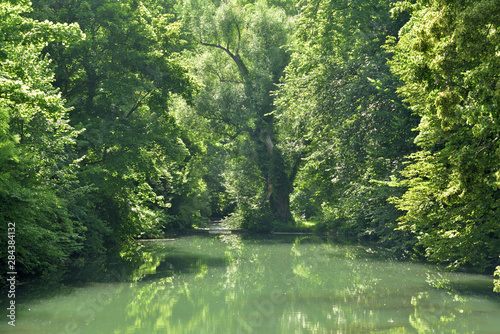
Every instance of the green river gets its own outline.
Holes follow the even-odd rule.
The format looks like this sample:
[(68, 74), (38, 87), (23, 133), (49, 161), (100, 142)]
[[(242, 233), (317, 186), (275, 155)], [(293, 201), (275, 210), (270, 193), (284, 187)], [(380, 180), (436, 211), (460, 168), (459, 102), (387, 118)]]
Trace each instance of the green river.
[[(492, 277), (465, 273), (449, 273), (431, 265), (393, 259), (389, 253), (380, 248), (309, 236), (286, 236), (264, 237), (224, 234), (204, 236), (187, 236), (172, 240), (136, 243), (117, 257), (66, 269), (54, 276), (16, 287), (16, 327), (9, 326), (5, 314), (0, 325), (0, 333), (101, 334), (164, 333), (173, 334), (304, 333), (500, 333), (500, 297), (492, 292)], [(2, 297), (4, 313), (6, 305)]]

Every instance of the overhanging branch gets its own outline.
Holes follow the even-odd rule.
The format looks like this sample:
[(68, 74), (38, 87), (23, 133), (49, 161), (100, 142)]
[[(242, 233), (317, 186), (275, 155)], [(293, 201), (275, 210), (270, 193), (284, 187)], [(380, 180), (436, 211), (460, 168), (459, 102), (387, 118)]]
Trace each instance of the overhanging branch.
[(218, 44), (208, 43), (207, 43), (200, 41), (200, 44), (211, 47), (217, 48), (222, 50), (227, 53), (236, 64), (238, 67), (239, 71), (244, 78), (248, 75), (248, 70), (246, 67), (238, 54), (234, 54), (230, 51), (228, 47), (224, 47)]

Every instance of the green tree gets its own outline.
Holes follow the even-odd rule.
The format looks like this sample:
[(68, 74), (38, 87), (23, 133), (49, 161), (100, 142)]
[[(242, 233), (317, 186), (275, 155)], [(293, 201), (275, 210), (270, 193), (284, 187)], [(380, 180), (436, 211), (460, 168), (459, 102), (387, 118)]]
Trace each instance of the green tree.
[(272, 93), (280, 79), (289, 58), (286, 49), (290, 31), (290, 20), (281, 8), (270, 8), (263, 2), (240, 4), (236, 1), (227, 1), (219, 3), (210, 1), (185, 1), (183, 8), (184, 19), (193, 39), (199, 43), (198, 48), (192, 51), (190, 56), (193, 70), (204, 87), (196, 99), (195, 107), (198, 114), (210, 122), (210, 130), (215, 136), (210, 146), (221, 154), (226, 154), (227, 159), (216, 167), (222, 175), (223, 188), (251, 226), (258, 228), (269, 228), (272, 221), (290, 222), (291, 218), (289, 206), (289, 197), (292, 190), (293, 166), (284, 160), (281, 151), (276, 144), (276, 134)]
[(87, 198), (92, 211), (96, 213), (102, 223), (87, 221), (92, 227), (89, 231), (100, 231), (92, 237), (99, 238), (107, 230), (111, 232), (104, 240), (116, 241), (143, 236), (161, 235), (163, 229), (173, 229), (191, 225), (201, 216), (202, 205), (185, 205), (200, 198), (202, 190), (196, 178), (197, 173), (191, 165), (191, 159), (198, 149), (195, 143), (189, 141), (179, 128), (167, 109), (172, 93), (189, 100), (194, 87), (184, 68), (179, 64), (177, 52), (183, 48), (179, 35), (179, 25), (173, 11), (173, 1), (125, 1), (95, 0), (62, 2), (49, 0), (38, 0), (33, 3), (37, 10), (35, 16), (68, 23), (77, 22), (86, 36), (85, 40), (66, 48), (60, 43), (52, 43), (44, 50), (54, 58), (56, 84), (73, 109), (70, 114), (71, 123), (87, 130), (80, 136), (77, 146), (77, 154), (83, 157), (78, 177), (80, 182), (93, 189)]
[[(64, 46), (81, 40), (82, 34), (77, 25), (57, 24), (47, 21), (41, 22), (25, 17), (31, 9), (29, 1), (3, 1), (0, 5), (0, 29), (2, 33), (0, 42), (0, 214), (2, 241), (7, 237), (7, 227), (15, 227), (15, 234), (8, 237), (15, 242), (15, 270), (20, 274), (39, 272), (60, 264), (82, 246), (84, 228), (70, 212), (69, 206), (74, 205), (73, 199), (84, 190), (76, 182), (74, 176), (78, 162), (71, 158), (76, 138), (79, 132), (69, 125), (67, 117), (68, 111), (59, 91), (52, 86), (54, 75), (51, 69), (49, 56), (42, 56), (42, 49), (51, 41), (57, 41)], [(2, 267), (6, 269), (7, 253), (7, 240), (1, 250)], [(9, 255), (14, 250), (9, 247)]]
[(417, 1), (412, 5), (403, 1), (395, 10), (411, 10), (411, 19), (400, 32), (400, 40), (393, 45), (394, 58), (391, 64), (394, 71), (404, 82), (400, 91), (415, 112), (421, 117), (416, 142), (421, 150), (411, 156), (411, 163), (405, 168), (404, 177), (398, 184), (409, 188), (403, 195), (394, 199), (397, 207), (406, 212), (401, 221), (401, 228), (416, 235), (428, 258), (433, 261), (445, 263), (454, 268), (471, 265), (479, 269), (492, 268), (498, 261), (500, 250), (499, 205), (500, 201), (499, 182), (499, 118), (500, 86), (499, 75), (500, 69), (499, 46), (500, 5), (498, 1), (483, 0), (477, 1), (455, 1), (434, 0), (430, 1)]
[(287, 69), (287, 74), (278, 93), (278, 113), (281, 144), (288, 160), (302, 159), (303, 163), (297, 179), (297, 187), (293, 197), (293, 207), (297, 215), (307, 218), (317, 215), (325, 224), (326, 228), (354, 235), (365, 235), (382, 238), (394, 237), (393, 229), (397, 226), (395, 222), (399, 214), (393, 205), (387, 203), (387, 198), (401, 192), (401, 189), (392, 189), (383, 182), (401, 170), (405, 155), (414, 150), (411, 130), (416, 124), (416, 119), (401, 102), (396, 93), (399, 82), (389, 69), (386, 59), (391, 56), (382, 47), (388, 35), (396, 35), (405, 20), (403, 16), (398, 20), (392, 20), (390, 16), (391, 1), (365, 1), (303, 1), (297, 23), (296, 35), (291, 62)]

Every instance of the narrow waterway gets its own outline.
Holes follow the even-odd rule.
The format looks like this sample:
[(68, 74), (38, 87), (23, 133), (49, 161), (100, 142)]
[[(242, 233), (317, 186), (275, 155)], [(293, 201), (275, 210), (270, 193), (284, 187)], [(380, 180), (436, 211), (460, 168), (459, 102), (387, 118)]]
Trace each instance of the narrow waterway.
[(218, 235), (184, 237), (174, 240), (138, 243), (122, 252), (120, 257), (92, 264), (73, 267), (50, 278), (18, 287), (16, 318), (16, 328), (11, 328), (5, 318), (0, 325), (0, 333), (41, 333), (120, 334), (143, 333), (193, 334), (252, 333), (266, 334), (321, 333), (498, 333), (500, 329), (500, 297), (492, 292), (492, 278), (478, 274), (450, 273), (439, 270), (434, 266), (394, 260), (382, 249), (307, 236), (258, 237), (224, 234)]

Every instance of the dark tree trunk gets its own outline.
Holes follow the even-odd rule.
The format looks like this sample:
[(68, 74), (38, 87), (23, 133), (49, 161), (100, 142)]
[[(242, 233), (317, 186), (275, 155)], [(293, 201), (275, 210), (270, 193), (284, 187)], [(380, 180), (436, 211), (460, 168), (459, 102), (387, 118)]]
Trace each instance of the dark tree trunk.
[(285, 192), (277, 190), (272, 201), (272, 205), (271, 207), (279, 220), (280, 221), (285, 223), (291, 221), (292, 218), (290, 208), (290, 192), (286, 191)]
[(276, 148), (273, 142), (269, 131), (265, 131), (265, 135), (263, 141), (268, 153), (260, 152), (264, 156), (260, 159), (261, 163), (261, 169), (263, 174), (267, 176), (267, 191), (266, 202), (269, 201), (270, 208), (274, 218), (282, 222), (287, 222), (291, 221), (292, 217), (290, 209), (290, 195), (293, 189), (291, 181), (286, 171), (288, 170), (280, 150)]

